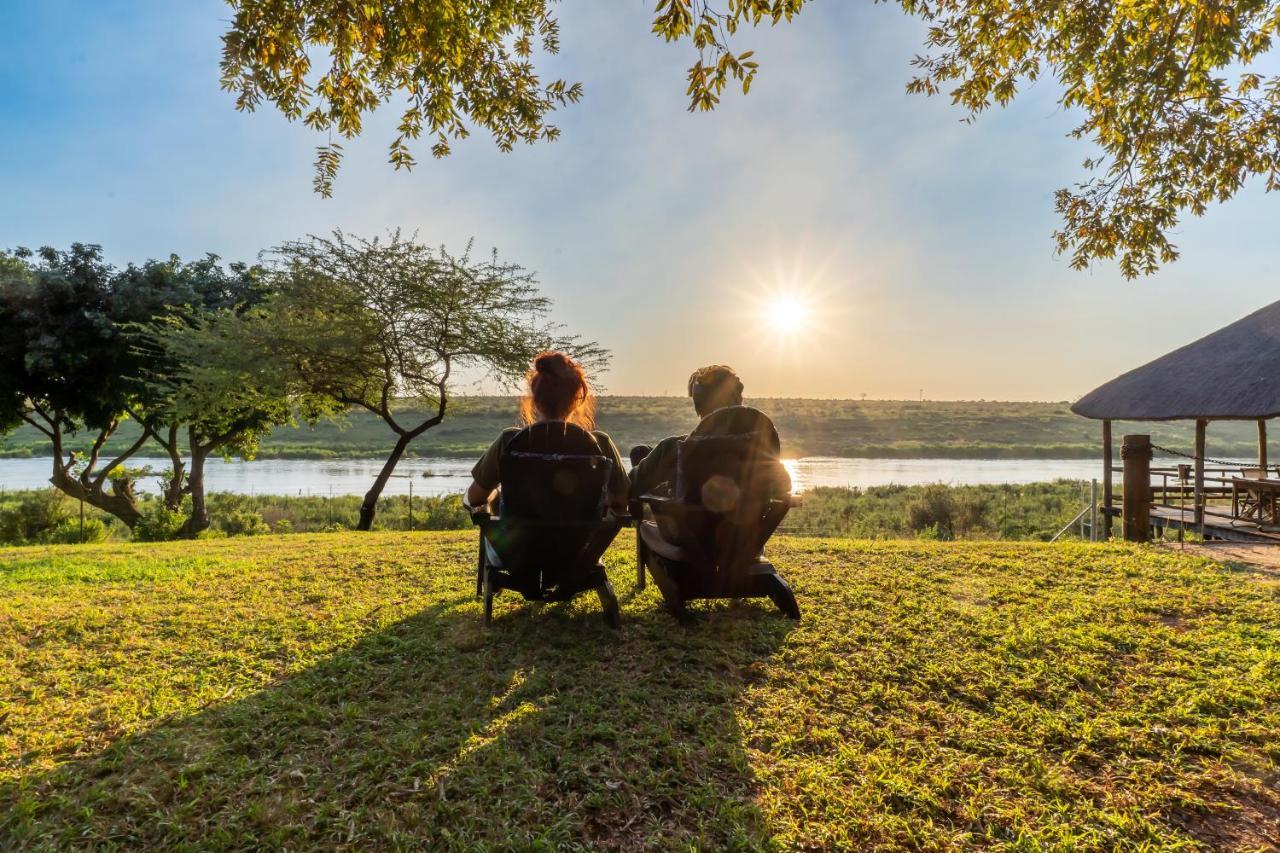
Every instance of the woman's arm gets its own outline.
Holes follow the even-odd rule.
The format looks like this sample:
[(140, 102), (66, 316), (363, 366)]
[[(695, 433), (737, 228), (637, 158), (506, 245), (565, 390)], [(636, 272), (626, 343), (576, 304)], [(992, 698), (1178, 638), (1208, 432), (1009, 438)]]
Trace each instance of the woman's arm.
[(464, 503), (475, 509), (485, 508), (496, 491), (500, 481), (500, 459), (505, 442), (504, 438), (509, 433), (515, 434), (510, 430), (505, 430), (491, 445), (473, 467), (472, 473), (473, 479), (464, 496)]

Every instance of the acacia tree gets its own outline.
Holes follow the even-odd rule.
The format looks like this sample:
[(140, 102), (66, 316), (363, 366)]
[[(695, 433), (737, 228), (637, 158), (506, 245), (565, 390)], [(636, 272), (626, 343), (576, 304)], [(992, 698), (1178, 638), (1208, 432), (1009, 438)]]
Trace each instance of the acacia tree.
[(331, 399), (308, 394), (293, 394), (280, 361), (253, 348), (252, 343), (261, 334), (262, 311), (225, 309), (162, 315), (138, 330), (138, 350), (154, 362), (147, 384), (156, 401), (152, 404), (157, 418), (171, 425), (181, 425), (191, 460), (184, 480), (180, 469), (174, 472), (181, 485), (181, 493), (191, 497), (191, 512), (178, 533), (193, 537), (211, 524), (205, 498), (204, 478), (206, 461), (215, 453), (249, 459), (255, 457), (261, 437), (278, 426), (295, 424), (298, 415), (311, 422), (335, 412)]
[(598, 346), (565, 336), (545, 320), (551, 302), (538, 291), (534, 277), (518, 265), (499, 261), (495, 254), (484, 260), (472, 259), (470, 246), (459, 256), (392, 233), (385, 239), (360, 239), (337, 232), (330, 238), (311, 237), (281, 246), (272, 252), (274, 294), (261, 313), (253, 336), (260, 359), (282, 359), (298, 392), (368, 411), (379, 417), (396, 437), (390, 452), (361, 504), (359, 529), (370, 530), (382, 491), (412, 441), (444, 420), (460, 375), (485, 375), (502, 382), (522, 377), (536, 351), (550, 347), (567, 348), (598, 366), (608, 355)]
[[(1060, 85), (1059, 103), (1083, 116), (1072, 135), (1090, 141), (1102, 154), (1083, 163), (1089, 178), (1055, 194), (1062, 225), (1053, 236), (1075, 268), (1116, 256), (1126, 277), (1150, 273), (1179, 254), (1167, 236), (1185, 213), (1201, 215), (1209, 203), (1229, 200), (1249, 178), (1261, 178), (1269, 191), (1280, 187), (1280, 78), (1267, 63), (1280, 23), (1278, 0), (1173, 0), (1145, 3), (1064, 3), (1059, 0), (896, 0), (905, 12), (929, 22), (925, 54), (913, 60), (921, 73), (907, 85), (910, 92), (949, 95), (972, 119), (991, 106), (1010, 104), (1021, 86), (1050, 74)], [(549, 0), (459, 0), (449, 3), (350, 3), (343, 0), (228, 0), (236, 12), (223, 40), (222, 81), (243, 111), (270, 100), (285, 116), (346, 139), (360, 134), (364, 117), (395, 97), (407, 101), (389, 155), (396, 169), (413, 166), (412, 142), (425, 132), (434, 137), (433, 155), (448, 155), (450, 140), (469, 135), (468, 122), (491, 132), (500, 149), (559, 136), (548, 118), (556, 109), (582, 98), (581, 84), (558, 79), (544, 84), (535, 69), (534, 44), (550, 55), (558, 51), (558, 26)], [(698, 53), (688, 72), (689, 109), (712, 110), (729, 85), (748, 91), (758, 69), (752, 53), (731, 46), (738, 29), (792, 20), (808, 0), (657, 0), (652, 30), (667, 41), (688, 41)], [(340, 144), (329, 142), (316, 155), (316, 189), (329, 196), (342, 154)], [(316, 79), (310, 61), (326, 50), (330, 67)]]
[[(117, 319), (123, 326), (131, 360), (125, 372), (140, 402), (136, 415), (148, 436), (163, 449), (171, 465), (162, 479), (164, 504), (172, 511), (180, 510), (184, 497), (190, 495), (203, 506), (203, 476), (193, 485), (189, 478), (184, 453), (190, 448), (194, 460), (197, 451), (190, 443), (190, 418), (201, 419), (201, 413), (175, 408), (173, 386), (181, 375), (170, 351), (155, 346), (154, 327), (158, 321), (211, 321), (223, 312), (242, 313), (261, 301), (265, 292), (260, 267), (235, 262), (224, 267), (217, 256), (210, 254), (197, 261), (183, 262), (174, 254), (164, 261), (151, 260), (139, 265), (130, 265), (116, 277), (114, 288), (119, 309)], [(214, 353), (194, 353), (206, 365)]]

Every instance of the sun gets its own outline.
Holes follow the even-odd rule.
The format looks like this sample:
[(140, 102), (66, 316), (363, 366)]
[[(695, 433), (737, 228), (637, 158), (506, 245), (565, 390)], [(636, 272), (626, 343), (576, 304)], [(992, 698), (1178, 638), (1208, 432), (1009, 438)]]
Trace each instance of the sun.
[(794, 335), (806, 331), (812, 324), (812, 313), (810, 305), (797, 294), (778, 294), (764, 304), (764, 318), (766, 325), (781, 334)]

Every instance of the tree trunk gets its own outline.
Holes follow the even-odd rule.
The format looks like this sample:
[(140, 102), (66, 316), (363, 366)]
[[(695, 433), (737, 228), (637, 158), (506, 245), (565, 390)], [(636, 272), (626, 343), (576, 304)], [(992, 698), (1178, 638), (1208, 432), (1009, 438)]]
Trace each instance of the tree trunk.
[(211, 526), (206, 503), (203, 477), (205, 462), (212, 449), (211, 445), (200, 445), (192, 434), (190, 443), (191, 461), (188, 479), (188, 484), (192, 501), (192, 512), (180, 532), (183, 537), (192, 538)]
[(385, 486), (406, 449), (414, 437), (414, 433), (406, 433), (401, 435), (371, 488), (366, 494), (361, 506), (357, 530), (366, 531), (371, 529), (376, 512), (376, 504)]
[(186, 492), (186, 471), (177, 438), (178, 427), (172, 425), (168, 431), (167, 440), (162, 443), (170, 460), (172, 472), (172, 478), (165, 484), (163, 498), (166, 508), (172, 511), (177, 511), (181, 509), (182, 499)]
[(53, 486), (74, 499), (82, 500), (92, 506), (118, 518), (131, 529), (136, 525), (141, 516), (130, 484), (124, 484), (121, 491), (117, 491), (114, 485), (109, 493), (99, 489), (86, 487), (79, 478), (71, 475), (62, 460), (55, 456), (53, 476), (49, 479)]
[(63, 437), (60, 424), (55, 420), (50, 420), (48, 431), (38, 426), (51, 440), (53, 452), (53, 469), (50, 484), (73, 499), (81, 500), (120, 519), (131, 530), (141, 517), (132, 488), (132, 483), (127, 480), (119, 480), (119, 486), (113, 481), (111, 492), (103, 491), (101, 484), (93, 485), (70, 473), (75, 461), (69, 457), (64, 461)]

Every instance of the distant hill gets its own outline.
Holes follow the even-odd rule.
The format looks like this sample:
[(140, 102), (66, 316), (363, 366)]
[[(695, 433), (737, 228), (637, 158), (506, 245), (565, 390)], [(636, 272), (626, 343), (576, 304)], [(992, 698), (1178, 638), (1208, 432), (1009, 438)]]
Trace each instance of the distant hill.
[[(771, 414), (780, 429), (786, 456), (1001, 458), (1084, 458), (1100, 455), (1100, 424), (1071, 414), (1066, 403), (1014, 402), (945, 402), (826, 400), (764, 398), (748, 401)], [(392, 444), (390, 431), (374, 416), (354, 412), (343, 422), (278, 429), (264, 441), (260, 456), (278, 458), (376, 457), (384, 455)], [(478, 455), (503, 428), (516, 422), (517, 402), (514, 397), (474, 397), (461, 399), (442, 425), (428, 432), (411, 447), (411, 455), (468, 457)], [(610, 433), (624, 452), (633, 445), (688, 431), (696, 421), (687, 397), (601, 397), (598, 408), (600, 427)], [(1250, 457), (1256, 450), (1255, 426), (1250, 422), (1222, 422), (1209, 425), (1209, 455)], [(1157, 444), (1189, 452), (1193, 441), (1191, 424), (1116, 424), (1116, 442), (1124, 432), (1150, 433)], [(0, 457), (46, 456), (50, 453), (48, 441), (33, 428), (23, 427), (0, 439)], [(127, 424), (108, 446), (108, 451), (125, 446), (137, 433)]]

